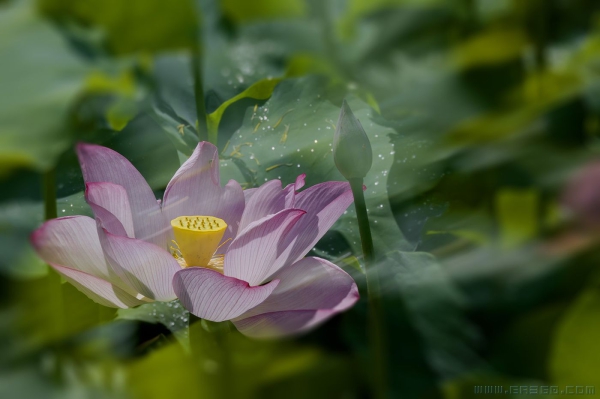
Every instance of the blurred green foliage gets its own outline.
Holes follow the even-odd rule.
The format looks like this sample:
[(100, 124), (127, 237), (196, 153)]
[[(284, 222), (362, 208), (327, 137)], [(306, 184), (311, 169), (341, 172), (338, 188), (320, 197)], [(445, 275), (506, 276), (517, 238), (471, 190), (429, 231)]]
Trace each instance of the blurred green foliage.
[[(33, 255), (27, 237), (43, 220), (41, 173), (53, 169), (57, 172), (58, 215), (90, 214), (83, 198), (83, 182), (72, 147), (78, 140), (101, 144), (121, 152), (140, 170), (158, 196), (200, 139), (213, 138), (219, 145), (222, 180), (237, 179), (246, 189), (278, 177), (286, 184), (305, 172), (308, 184), (342, 179), (332, 162), (331, 143), (342, 99), (346, 98), (371, 140), (374, 158), (365, 193), (383, 280), (391, 398), (476, 398), (475, 386), (599, 385), (600, 347), (598, 337), (598, 230), (586, 229), (560, 207), (565, 184), (573, 172), (598, 156), (600, 127), (600, 4), (593, 0), (418, 0), (272, 1), (207, 0), (143, 1), (8, 0), (0, 3), (0, 287), (0, 396), (25, 398), (106, 397), (117, 398), (214, 397), (223, 392), (237, 398), (368, 398), (365, 286), (359, 237), (352, 207), (312, 251), (339, 264), (357, 280), (363, 299), (352, 309), (304, 337), (281, 341), (254, 341), (241, 336), (232, 326), (190, 321), (178, 303), (146, 305), (118, 312), (98, 306), (50, 271)], [(208, 116), (203, 129), (202, 103)]]
[(72, 23), (101, 30), (102, 44), (106, 51), (116, 55), (120, 55), (143, 52), (153, 53), (167, 50), (188, 48), (194, 46), (198, 20), (194, 2), (190, 0), (174, 0), (169, 2), (141, 0), (124, 2), (116, 0), (110, 1), (93, 1), (81, 2), (73, 0), (40, 0), (37, 5), (41, 13), (57, 21), (67, 24)]
[[(58, 157), (70, 144), (69, 137), (62, 132), (62, 123), (69, 106), (82, 86), (85, 75), (89, 71), (84, 62), (71, 52), (60, 33), (53, 29), (49, 22), (41, 20), (33, 11), (25, 6), (16, 6), (2, 12), (0, 16), (0, 56), (3, 60), (0, 73), (3, 95), (0, 104), (1, 155), (0, 162), (0, 174), (4, 176), (16, 168), (33, 168), (44, 170), (52, 167)], [(30, 144), (24, 146), (24, 141)]]

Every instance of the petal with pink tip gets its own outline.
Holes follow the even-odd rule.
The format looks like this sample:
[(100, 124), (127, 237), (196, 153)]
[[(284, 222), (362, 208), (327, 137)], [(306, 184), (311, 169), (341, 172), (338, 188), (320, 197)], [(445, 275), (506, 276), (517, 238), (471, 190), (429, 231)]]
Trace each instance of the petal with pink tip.
[(294, 190), (297, 191), (301, 189), (305, 184), (306, 174), (303, 173), (297, 177), (294, 183)]
[(247, 335), (257, 337), (265, 337), (287, 335), (303, 332), (326, 320), (334, 315), (351, 307), (359, 298), (358, 289), (353, 279), (340, 268), (324, 259), (309, 257), (299, 261), (278, 271), (272, 277), (280, 281), (279, 285), (265, 301), (238, 317), (234, 322), (240, 331)]
[(240, 224), (239, 231), (243, 230), (251, 223), (269, 215), (274, 214), (286, 208), (294, 208), (296, 191), (304, 186), (305, 174), (298, 176), (295, 182), (282, 189), (281, 181), (276, 179), (265, 183), (251, 192), (246, 193), (251, 190), (244, 190), (246, 204)]
[(176, 298), (172, 287), (172, 280), (175, 273), (182, 269), (170, 253), (148, 242), (112, 234), (105, 229), (99, 229), (100, 239), (106, 259), (116, 274), (127, 284), (146, 297), (159, 301), (168, 301)]
[[(116, 216), (104, 208), (92, 202), (89, 202), (90, 208), (92, 209), (98, 228), (103, 228), (112, 234), (126, 237), (128, 236), (125, 229), (122, 224), (117, 218)], [(97, 234), (103, 234), (101, 230)]]
[(163, 211), (168, 221), (180, 216), (193, 216), (197, 215), (218, 217), (224, 220), (229, 227), (223, 238), (223, 242), (234, 237), (238, 230), (239, 222), (242, 216), (245, 204), (243, 191), (238, 183), (232, 180), (222, 188), (219, 182), (219, 168), (218, 149), (209, 142), (200, 142), (190, 158), (180, 167), (169, 183), (165, 191), (163, 203)]
[(286, 186), (284, 190), (287, 192), (286, 198), (286, 202), (285, 207), (288, 208), (295, 208), (296, 198), (297, 192), (305, 185), (305, 181), (306, 175), (302, 174), (296, 178), (295, 182)]
[(224, 258), (224, 274), (247, 282), (252, 286), (260, 285), (265, 279), (283, 266), (289, 257), (289, 252), (292, 248), (288, 241), (288, 234), (306, 212), (298, 209), (286, 209), (252, 223), (233, 240)]
[(249, 224), (262, 218), (276, 213), (286, 208), (286, 198), (287, 192), (282, 190), (281, 181), (279, 180), (271, 180), (258, 187), (247, 202), (240, 223), (239, 231), (243, 231)]
[(234, 324), (239, 331), (245, 335), (254, 338), (276, 338), (297, 335), (309, 331), (325, 321), (337, 313), (337, 312), (329, 310), (297, 310), (293, 311), (285, 311), (262, 314), (247, 318), (233, 321)]
[(296, 194), (294, 208), (305, 210), (307, 214), (300, 222), (295, 225), (293, 231), (289, 234), (296, 237), (287, 264), (291, 264), (305, 256), (314, 246), (319, 240), (339, 218), (353, 201), (353, 197), (349, 183), (336, 181), (332, 181), (318, 184)]
[(65, 267), (78, 270), (103, 279), (109, 279), (110, 273), (100, 244), (95, 221), (87, 216), (70, 216), (47, 221), (31, 235), (31, 242), (37, 253), (46, 263), (61, 265)]
[(116, 286), (107, 281), (81, 271), (51, 263), (51, 266), (80, 291), (98, 304), (109, 307), (122, 308), (127, 308), (136, 306), (145, 302), (133, 296)]
[(83, 174), (86, 183), (101, 182), (110, 182), (124, 187), (128, 197), (131, 201), (130, 205), (134, 229), (136, 238), (158, 245), (162, 248), (166, 248), (171, 232), (170, 227), (161, 213), (160, 207), (151, 189), (143, 177), (127, 159), (113, 150), (101, 146), (86, 144), (78, 144), (77, 151)]
[(274, 280), (264, 286), (250, 287), (247, 282), (234, 278), (225, 276), (213, 270), (199, 267), (190, 267), (177, 272), (173, 281), (174, 290), (184, 307), (193, 314), (201, 318), (218, 322), (232, 319), (261, 303), (269, 296), (278, 285), (278, 281)]
[[(94, 208), (101, 207), (108, 212), (113, 215), (123, 228), (126, 236), (134, 239), (134, 228), (129, 199), (126, 191), (124, 187), (119, 185), (107, 182), (95, 182), (86, 184), (85, 199)], [(110, 228), (108, 230), (112, 232)]]
[(258, 314), (294, 310), (328, 310), (342, 311), (353, 305), (359, 297), (357, 286), (351, 276), (334, 264), (324, 259), (313, 257), (306, 257), (291, 265), (286, 266), (275, 273), (272, 277), (281, 281), (268, 299), (240, 317), (247, 318)]

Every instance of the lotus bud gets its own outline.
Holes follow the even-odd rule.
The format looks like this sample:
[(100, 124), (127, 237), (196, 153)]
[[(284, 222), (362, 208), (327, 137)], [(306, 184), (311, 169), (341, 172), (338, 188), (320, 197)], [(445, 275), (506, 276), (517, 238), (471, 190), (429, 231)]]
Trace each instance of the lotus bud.
[(335, 165), (344, 177), (349, 180), (359, 178), (364, 178), (372, 166), (372, 149), (368, 138), (359, 120), (355, 117), (346, 101), (344, 99), (337, 124), (333, 142), (333, 153)]

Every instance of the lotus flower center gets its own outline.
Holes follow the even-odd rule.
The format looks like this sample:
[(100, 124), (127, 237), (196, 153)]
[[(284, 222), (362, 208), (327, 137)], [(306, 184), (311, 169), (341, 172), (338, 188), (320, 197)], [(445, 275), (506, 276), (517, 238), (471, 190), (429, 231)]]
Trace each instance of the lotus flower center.
[(181, 216), (171, 220), (171, 224), (176, 242), (179, 250), (185, 262), (186, 266), (195, 266), (206, 267), (217, 249), (227, 227), (227, 224), (221, 219), (209, 216)]

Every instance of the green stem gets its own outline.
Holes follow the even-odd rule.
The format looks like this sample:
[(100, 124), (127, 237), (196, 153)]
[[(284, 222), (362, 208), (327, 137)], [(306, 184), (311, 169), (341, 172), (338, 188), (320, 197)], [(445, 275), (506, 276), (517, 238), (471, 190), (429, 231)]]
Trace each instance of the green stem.
[(387, 398), (387, 383), (385, 347), (385, 339), (383, 327), (383, 316), (381, 291), (379, 278), (375, 263), (375, 254), (364, 195), (362, 178), (349, 179), (353, 194), (365, 264), (369, 306), (368, 330), (372, 367), (371, 384), (372, 382), (372, 397), (376, 399), (383, 399)]
[(208, 140), (212, 143), (216, 145), (216, 135), (209, 135), (208, 133), (206, 108), (205, 103), (203, 79), (203, 61), (202, 50), (200, 44), (198, 44), (192, 48), (192, 65), (194, 85), (197, 119), (197, 128), (199, 141), (204, 141)]

